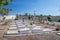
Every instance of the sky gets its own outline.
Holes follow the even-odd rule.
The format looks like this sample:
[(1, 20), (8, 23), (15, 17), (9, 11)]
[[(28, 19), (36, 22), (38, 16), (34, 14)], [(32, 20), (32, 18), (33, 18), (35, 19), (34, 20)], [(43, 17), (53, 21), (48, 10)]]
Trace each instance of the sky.
[(24, 14), (25, 13), (34, 14), (34, 10), (36, 14), (37, 15), (42, 15), (40, 14), (45, 15), (54, 15), (52, 16), (60, 15), (59, 8), (60, 10), (60, 0), (13, 0), (13, 2), (9, 2), (11, 3), (7, 6), (5, 7), (9, 8), (13, 8), (11, 9), (13, 10), (8, 13), (12, 15), (19, 14)]

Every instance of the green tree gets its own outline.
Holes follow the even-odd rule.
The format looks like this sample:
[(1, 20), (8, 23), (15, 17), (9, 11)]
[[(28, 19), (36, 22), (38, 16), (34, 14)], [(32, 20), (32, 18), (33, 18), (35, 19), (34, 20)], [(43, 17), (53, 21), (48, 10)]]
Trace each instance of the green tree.
[(8, 6), (11, 1), (12, 3), (12, 0), (0, 0), (0, 14), (4, 15), (9, 11), (12, 9), (8, 8), (4, 8), (4, 6)]
[(52, 22), (54, 20), (50, 17), (47, 17), (48, 21)]
[(0, 0), (0, 14), (3, 15), (4, 18), (4, 15), (7, 15), (9, 11), (13, 10), (9, 8), (4, 8), (4, 6), (8, 6), (10, 2), (14, 1), (12, 0)]
[(28, 17), (29, 20), (31, 20), (33, 15), (29, 14)]
[(0, 10), (0, 14), (4, 16), (4, 15), (8, 15), (9, 11), (13, 10), (9, 8), (4, 8)]

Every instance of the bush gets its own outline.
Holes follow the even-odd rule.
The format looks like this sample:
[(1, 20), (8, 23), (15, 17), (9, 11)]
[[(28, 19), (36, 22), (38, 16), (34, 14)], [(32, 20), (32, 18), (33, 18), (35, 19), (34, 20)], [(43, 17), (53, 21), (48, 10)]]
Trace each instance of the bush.
[(59, 31), (59, 28), (56, 28), (56, 31)]
[(60, 22), (60, 20), (57, 21)]
[(30, 25), (33, 25), (33, 22), (30, 22)]
[(48, 21), (51, 22), (53, 22), (53, 19), (49, 17), (48, 16)]
[(18, 18), (15, 18), (15, 20), (18, 20)]

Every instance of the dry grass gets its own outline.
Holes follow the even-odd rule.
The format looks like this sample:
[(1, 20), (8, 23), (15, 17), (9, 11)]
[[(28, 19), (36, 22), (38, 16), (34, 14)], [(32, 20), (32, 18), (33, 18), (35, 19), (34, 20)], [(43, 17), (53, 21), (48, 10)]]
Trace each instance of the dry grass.
[(37, 37), (35, 36), (29, 36), (28, 35), (27, 40), (37, 40)]
[(9, 22), (8, 21), (6, 25), (0, 25), (0, 40), (5, 40), (3, 37), (4, 34), (7, 30), (9, 26)]
[(59, 37), (54, 34), (50, 33), (51, 34), (42, 34), (32, 35), (20, 36), (9, 37), (5, 40), (60, 40), (60, 37)]

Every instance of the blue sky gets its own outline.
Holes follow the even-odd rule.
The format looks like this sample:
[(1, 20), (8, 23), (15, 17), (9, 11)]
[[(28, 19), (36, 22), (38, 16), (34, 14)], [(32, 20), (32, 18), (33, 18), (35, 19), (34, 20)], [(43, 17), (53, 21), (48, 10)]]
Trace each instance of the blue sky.
[(60, 0), (13, 0), (12, 4), (11, 2), (9, 6), (6, 7), (11, 8), (12, 8), (12, 11), (10, 11), (10, 14), (13, 14), (11, 15), (16, 14), (22, 14), (27, 13), (34, 14), (34, 9), (37, 15), (43, 14), (41, 15), (55, 15), (53, 16), (58, 15), (60, 15), (59, 8), (60, 10)]

